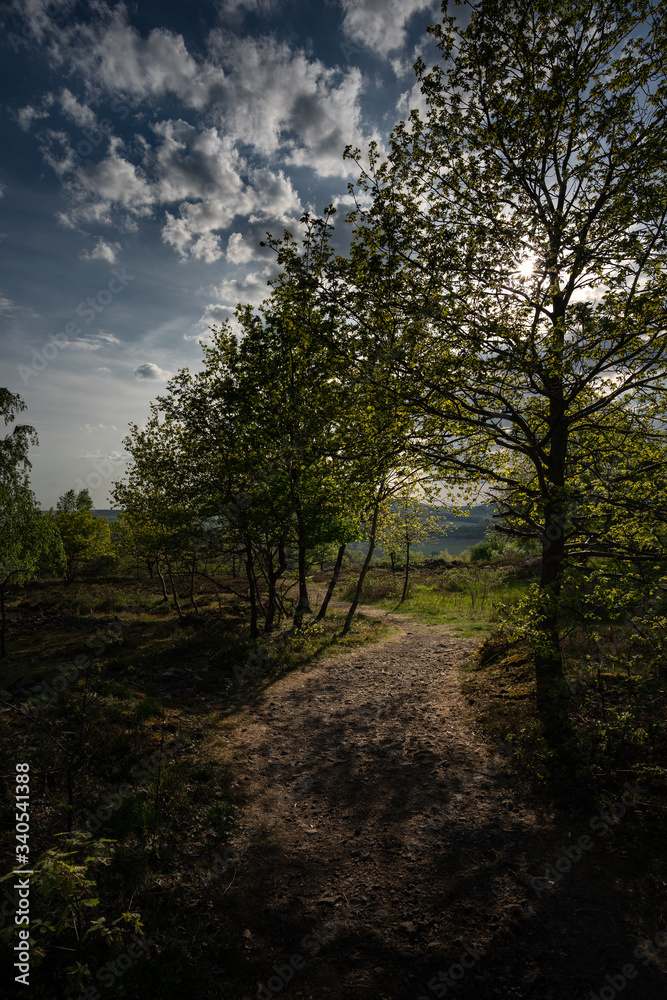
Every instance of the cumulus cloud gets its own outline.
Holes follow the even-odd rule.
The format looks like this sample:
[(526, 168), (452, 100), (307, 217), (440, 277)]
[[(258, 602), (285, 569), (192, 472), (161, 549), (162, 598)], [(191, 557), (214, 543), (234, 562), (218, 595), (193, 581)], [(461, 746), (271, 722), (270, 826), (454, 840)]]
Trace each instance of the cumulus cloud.
[(91, 251), (82, 251), (79, 258), (84, 261), (103, 260), (114, 265), (117, 261), (117, 256), (121, 248), (120, 243), (114, 242), (109, 242), (100, 237)]
[(224, 255), (218, 233), (227, 229), (237, 216), (264, 213), (268, 219), (281, 219), (300, 210), (298, 195), (282, 171), (275, 172), (265, 168), (249, 167), (234, 147), (230, 139), (213, 128), (200, 131), (182, 121), (160, 123), (154, 129), (164, 140), (155, 155), (158, 195), (161, 200), (183, 199), (176, 213), (167, 212), (162, 238), (182, 256), (190, 256), (211, 263)]
[(266, 156), (280, 151), (288, 163), (311, 166), (321, 176), (347, 176), (351, 167), (341, 159), (346, 143), (363, 143), (360, 103), (363, 79), (358, 68), (332, 69), (305, 53), (271, 37), (234, 37), (218, 31), (211, 35), (211, 55), (225, 66), (226, 72), (217, 101), (220, 119), (237, 139)]
[[(238, 215), (261, 221), (262, 237), (267, 228), (283, 229), (288, 218), (297, 216), (302, 211), (298, 195), (282, 171), (273, 171), (267, 167), (249, 166), (229, 137), (216, 127), (199, 129), (180, 119), (155, 123), (151, 129), (159, 141), (154, 148), (144, 141), (137, 142), (130, 151), (119, 137), (111, 137), (109, 154), (97, 162), (80, 160), (64, 131), (48, 130), (42, 134), (42, 150), (45, 159), (62, 180), (71, 197), (71, 208), (59, 215), (60, 222), (72, 228), (82, 223), (118, 224), (124, 216), (126, 229), (128, 221), (153, 214), (156, 209), (169, 206), (164, 215), (162, 239), (182, 256), (212, 262), (225, 256), (218, 234), (229, 228)], [(94, 249), (81, 255), (83, 260), (110, 259), (120, 247), (100, 239)]]
[(141, 167), (131, 162), (126, 156), (123, 141), (116, 137), (111, 137), (109, 154), (98, 162), (82, 159), (71, 146), (68, 135), (62, 131), (48, 130), (42, 137), (42, 152), (45, 160), (61, 179), (72, 200), (72, 208), (58, 215), (59, 221), (73, 228), (81, 222), (94, 222), (108, 225), (115, 221), (114, 213), (122, 209), (131, 216), (146, 216), (151, 214), (156, 198), (156, 193)]
[[(224, 321), (233, 317), (234, 307), (212, 303), (207, 305), (197, 325), (205, 329), (211, 326), (221, 325)], [(190, 340), (198, 340), (202, 337), (200, 332), (193, 336), (187, 336), (183, 339)]]
[[(51, 24), (52, 44), (49, 51), (52, 62), (76, 67), (90, 96), (113, 93), (138, 103), (173, 94), (186, 107), (207, 113), (236, 142), (245, 143), (264, 156), (280, 150), (290, 163), (312, 166), (322, 176), (349, 175), (350, 168), (341, 158), (346, 143), (362, 141), (359, 99), (363, 80), (358, 68), (335, 69), (272, 37), (237, 36), (227, 28), (215, 27), (208, 37), (208, 52), (203, 56), (190, 53), (182, 36), (164, 28), (152, 29), (145, 38), (128, 20), (127, 8), (121, 3), (112, 9), (99, 0), (95, 20), (63, 27)], [(68, 90), (62, 93), (63, 110), (80, 118), (93, 113)], [(416, 9), (417, 0), (409, 0), (407, 6)], [(396, 15), (402, 24), (406, 19), (402, 13)]]
[[(286, 167), (310, 168), (320, 177), (348, 177), (358, 173), (355, 165), (341, 156), (348, 142), (364, 148), (371, 137), (364, 132), (360, 103), (365, 81), (358, 67), (331, 68), (305, 51), (272, 36), (240, 35), (229, 29), (228, 20), (245, 11), (262, 12), (270, 0), (219, 0), (217, 22), (207, 37), (205, 53), (189, 51), (182, 35), (161, 27), (142, 35), (128, 20), (128, 9), (122, 2), (111, 8), (105, 0), (95, 0), (96, 17), (85, 21), (43, 20), (43, 0), (28, 0), (38, 29), (49, 35), (48, 58), (55, 67), (72, 69), (70, 87), (61, 89), (58, 100), (62, 113), (81, 128), (95, 128), (95, 102), (113, 95), (131, 106), (155, 108), (158, 98), (180, 101), (178, 117), (155, 121), (131, 138), (108, 137), (108, 148), (99, 146), (87, 156), (63, 129), (51, 128), (38, 133), (43, 157), (59, 177), (71, 203), (56, 216), (62, 225), (73, 229), (88, 225), (114, 225), (126, 231), (137, 231), (137, 220), (158, 217), (163, 241), (183, 258), (213, 263), (224, 258), (238, 265), (266, 258), (258, 246), (267, 229), (279, 233), (304, 211)], [(105, 241), (83, 255), (83, 260), (110, 259), (113, 245)], [(23, 108), (26, 129), (38, 112)], [(76, 93), (77, 73), (85, 93)], [(196, 124), (191, 123), (192, 111), (199, 113)], [(248, 220), (246, 231), (235, 220)]]
[(246, 275), (242, 280), (234, 279), (223, 280), (215, 290), (218, 297), (224, 302), (234, 305), (240, 302), (258, 305), (271, 293), (268, 284), (268, 280), (271, 275), (271, 271), (267, 269), (261, 272), (252, 272)]
[(353, 42), (361, 45), (384, 57), (406, 44), (407, 36), (406, 27), (416, 13), (431, 12), (430, 21), (439, 14), (440, 4), (434, 4), (432, 0), (340, 0), (344, 13), (342, 28), (345, 35)]
[(112, 8), (99, 1), (96, 5), (97, 18), (86, 23), (81, 22), (62, 28), (52, 27), (51, 59), (58, 65), (65, 63), (76, 65), (82, 76), (90, 93), (120, 92), (140, 100), (171, 93), (195, 109), (204, 108), (214, 87), (224, 76), (222, 69), (208, 62), (197, 61), (188, 51), (183, 36), (165, 28), (153, 28), (145, 38), (128, 20), (127, 9), (122, 2)]
[(137, 380), (166, 380), (171, 377), (171, 373), (162, 369), (157, 365), (153, 363), (143, 363), (134, 369), (134, 375)]

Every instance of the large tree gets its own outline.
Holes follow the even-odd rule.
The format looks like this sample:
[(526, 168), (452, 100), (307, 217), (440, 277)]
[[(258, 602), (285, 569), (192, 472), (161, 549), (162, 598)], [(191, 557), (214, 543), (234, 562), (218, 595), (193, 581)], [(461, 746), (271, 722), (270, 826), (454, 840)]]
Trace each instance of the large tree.
[[(0, 439), (0, 657), (6, 656), (6, 634), (7, 630), (6, 597), (10, 588), (21, 586), (37, 575), (41, 564), (60, 569), (64, 556), (60, 538), (50, 519), (42, 515), (28, 481), (28, 471), (31, 465), (28, 456), (29, 444), (38, 444), (34, 428), (28, 425), (16, 425), (11, 433)], [(18, 414), (25, 409), (25, 404), (19, 396), (0, 387), (0, 411), (6, 424), (13, 422)]]
[[(546, 708), (563, 670), (559, 647), (559, 604), (567, 559), (589, 543), (590, 522), (581, 516), (588, 489), (604, 492), (590, 477), (608, 472), (608, 491), (624, 489), (614, 457), (620, 444), (660, 418), (655, 402), (667, 375), (667, 275), (664, 270), (667, 232), (666, 12), (664, 1), (551, 2), (478, 0), (468, 4), (469, 20), (464, 28), (449, 16), (432, 28), (444, 60), (428, 72), (422, 61), (416, 66), (427, 108), (423, 118), (416, 110), (393, 131), (388, 157), (383, 163), (374, 149), (364, 170), (359, 153), (361, 197), (353, 217), (356, 229), (349, 259), (338, 259), (320, 288), (339, 317), (340, 345), (363, 380), (374, 380), (373, 361), (377, 362), (387, 389), (419, 415), (421, 429), (414, 445), (453, 482), (486, 481), (494, 503), (519, 534), (543, 540), (536, 650), (537, 695)], [(633, 481), (655, 471), (655, 454), (632, 464)]]
[(55, 515), (49, 510), (48, 519), (53, 521), (61, 537), (65, 555), (65, 579), (68, 584), (73, 581), (86, 563), (101, 556), (110, 556), (112, 552), (110, 527), (106, 519), (93, 515), (91, 511), (92, 503), (88, 490), (83, 490), (76, 494), (72, 489), (59, 498)]

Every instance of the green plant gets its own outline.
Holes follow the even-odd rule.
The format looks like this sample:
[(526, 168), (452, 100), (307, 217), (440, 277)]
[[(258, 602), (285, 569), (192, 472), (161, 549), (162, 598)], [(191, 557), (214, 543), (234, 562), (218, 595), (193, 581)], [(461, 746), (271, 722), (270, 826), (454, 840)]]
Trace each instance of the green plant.
[[(71, 833), (58, 835), (61, 839), (58, 845), (47, 850), (34, 865), (34, 873), (30, 879), (31, 887), (43, 903), (37, 912), (47, 915), (30, 921), (31, 942), (32, 959), (37, 966), (43, 961), (49, 949), (68, 950), (76, 959), (66, 968), (67, 980), (66, 995), (83, 991), (91, 977), (90, 964), (110, 947), (121, 948), (127, 932), (142, 933), (140, 914), (134, 911), (124, 912), (110, 922), (106, 916), (99, 916), (100, 899), (98, 885), (99, 869), (110, 865), (115, 841), (105, 838), (95, 840), (90, 833), (76, 831)], [(15, 928), (11, 926), (0, 933), (0, 937), (7, 939), (15, 934)], [(16, 877), (11, 874), (2, 880)]]

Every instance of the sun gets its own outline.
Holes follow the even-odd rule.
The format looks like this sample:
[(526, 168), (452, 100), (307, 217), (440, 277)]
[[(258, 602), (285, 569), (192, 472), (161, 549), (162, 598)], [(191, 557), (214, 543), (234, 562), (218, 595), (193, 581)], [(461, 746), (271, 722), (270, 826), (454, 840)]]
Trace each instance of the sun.
[(532, 256), (526, 260), (522, 262), (519, 271), (520, 276), (525, 279), (529, 278), (532, 274), (534, 268), (535, 260), (534, 256)]

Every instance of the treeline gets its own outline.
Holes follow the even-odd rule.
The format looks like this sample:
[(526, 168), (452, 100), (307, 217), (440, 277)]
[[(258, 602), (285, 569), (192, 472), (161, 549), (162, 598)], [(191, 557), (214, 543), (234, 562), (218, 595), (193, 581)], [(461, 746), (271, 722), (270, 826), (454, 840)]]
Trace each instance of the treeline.
[[(424, 503), (435, 495), (434, 476), (410, 448), (413, 424), (404, 406), (387, 407), (384, 395), (373, 387), (361, 387), (324, 337), (318, 335), (317, 301), (281, 286), (256, 311), (247, 306), (236, 309), (237, 333), (228, 324), (214, 329), (199, 372), (180, 371), (154, 405), (145, 427), (132, 426), (125, 444), (133, 459), (125, 480), (114, 484), (112, 500), (122, 510), (121, 529), (129, 531), (163, 570), (176, 601), (172, 562), (190, 551), (193, 581), (206, 559), (221, 559), (247, 582), (242, 596), (249, 601), (251, 633), (270, 632), (288, 612), (282, 590), (286, 572), (294, 564), (298, 596), (291, 614), (296, 629), (310, 611), (307, 577), (313, 558), (325, 546), (335, 546), (335, 566), (329, 590), (317, 617), (324, 616), (348, 543), (362, 539), (369, 542), (357, 589), (359, 594), (377, 541), (381, 538), (392, 552), (409, 545), (425, 531)], [(358, 603), (358, 594), (343, 625), (348, 632)]]

